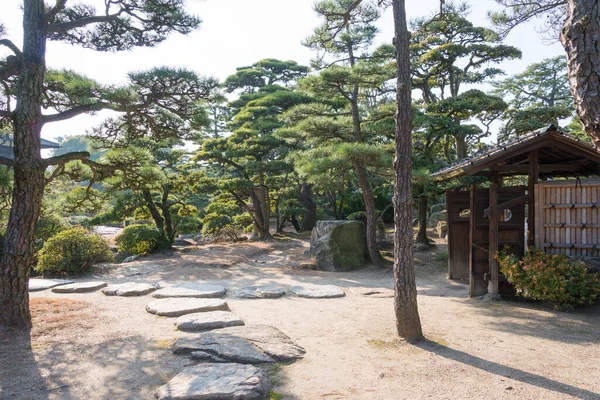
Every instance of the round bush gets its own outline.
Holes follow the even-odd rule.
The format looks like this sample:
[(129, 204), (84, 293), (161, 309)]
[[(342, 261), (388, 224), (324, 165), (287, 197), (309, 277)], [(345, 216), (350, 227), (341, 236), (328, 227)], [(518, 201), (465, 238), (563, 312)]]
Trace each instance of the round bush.
[(520, 259), (514, 255), (509, 255), (504, 252), (498, 255), (501, 271), (516, 289), (518, 294), (534, 299), (553, 302), (557, 308), (570, 309), (580, 306), (594, 304), (600, 297), (600, 280), (597, 274), (592, 272), (581, 262), (574, 262), (565, 255), (550, 255), (532, 247), (524, 258)]
[(65, 230), (69, 228), (69, 224), (65, 220), (59, 216), (54, 214), (50, 214), (48, 215), (44, 215), (39, 217), (36, 223), (35, 230), (35, 234), (34, 238), (36, 251), (39, 251), (43, 246), (46, 241), (60, 232)]
[(117, 247), (119, 251), (125, 251), (134, 254), (141, 255), (149, 253), (160, 248), (168, 247), (168, 245), (158, 229), (151, 225), (128, 225), (116, 238)]
[(92, 234), (82, 227), (76, 227), (60, 232), (46, 241), (39, 253), (38, 263), (35, 267), (35, 271), (42, 274), (59, 275), (75, 275), (88, 271), (93, 264), (99, 262), (107, 262), (113, 260), (113, 255), (108, 245), (104, 239), (96, 234)]

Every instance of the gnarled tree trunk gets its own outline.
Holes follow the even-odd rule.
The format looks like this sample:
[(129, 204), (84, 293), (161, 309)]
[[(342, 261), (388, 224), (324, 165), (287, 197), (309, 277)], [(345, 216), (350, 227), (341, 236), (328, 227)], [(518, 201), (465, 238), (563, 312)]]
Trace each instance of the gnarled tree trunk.
[(417, 243), (425, 244), (429, 245), (430, 244), (429, 240), (427, 236), (427, 214), (429, 201), (428, 203), (428, 197), (422, 196), (418, 200), (418, 230), (416, 238)]
[(377, 214), (375, 202), (370, 182), (369, 181), (364, 168), (358, 163), (354, 163), (354, 168), (363, 197), (367, 219), (366, 230), (367, 244), (367, 248), (370, 260), (373, 265), (382, 266), (384, 261), (377, 247)]
[(412, 170), (411, 149), (412, 112), (411, 105), (411, 80), (409, 58), (409, 35), (406, 23), (405, 4), (404, 0), (393, 0), (393, 13), (394, 17), (397, 70), (397, 91), (396, 98), (397, 102), (394, 169), (395, 173), (395, 188), (393, 201), (395, 209), (394, 254), (394, 274), (396, 323), (398, 334), (407, 341), (415, 341), (423, 338), (417, 303), (417, 295), (413, 262), (412, 198), (411, 185)]
[(41, 145), (40, 138), (43, 122), (41, 109), (42, 89), (45, 71), (45, 53), (46, 41), (44, 27), (44, 2), (40, 0), (24, 0), (24, 34), (23, 53), (20, 66), (21, 72), (15, 93), (17, 102), (13, 118), (14, 124), (14, 185), (12, 205), (0, 265), (0, 326), (31, 327), (28, 290), (29, 270), (34, 260), (34, 238), (35, 224), (39, 215), (43, 196), (45, 167), (40, 154)]
[(300, 194), (299, 199), (304, 206), (306, 211), (303, 218), (301, 228), (302, 231), (311, 231), (316, 226), (317, 218), (317, 207), (312, 194), (312, 185), (305, 182), (302, 185)]
[(572, 94), (577, 112), (586, 132), (591, 138), (596, 147), (600, 147), (600, 87), (600, 60), (598, 56), (600, 52), (600, 3), (596, 0), (569, 0), (568, 15), (561, 33), (561, 41), (567, 53), (567, 66)]

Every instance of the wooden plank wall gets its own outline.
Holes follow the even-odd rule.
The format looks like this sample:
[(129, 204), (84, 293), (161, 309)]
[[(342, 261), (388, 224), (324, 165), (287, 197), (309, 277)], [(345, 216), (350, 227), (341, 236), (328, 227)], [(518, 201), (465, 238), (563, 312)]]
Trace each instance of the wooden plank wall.
[(559, 181), (543, 182), (536, 185), (536, 229), (535, 246), (550, 254), (557, 254), (561, 253), (576, 257), (600, 257), (600, 180), (594, 180), (580, 181), (571, 180), (567, 181)]

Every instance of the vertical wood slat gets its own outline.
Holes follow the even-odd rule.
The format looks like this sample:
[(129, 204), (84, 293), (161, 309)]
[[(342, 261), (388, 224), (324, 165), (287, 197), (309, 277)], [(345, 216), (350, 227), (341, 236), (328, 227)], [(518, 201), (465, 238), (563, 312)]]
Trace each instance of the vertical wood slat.
[(498, 185), (495, 183), (491, 183), (489, 189), (489, 207), (490, 211), (489, 220), (489, 245), (488, 243), (489, 257), (490, 280), (488, 283), (488, 293), (493, 294), (499, 294), (499, 270), (498, 261), (495, 256), (498, 250), (498, 224), (499, 220), (498, 207)]
[(528, 208), (536, 208), (536, 220), (528, 219), (529, 224), (534, 223), (536, 226), (534, 238), (536, 248), (543, 251), (544, 235), (545, 235), (544, 220), (545, 214), (543, 209), (544, 199), (544, 189), (542, 185), (538, 183), (534, 186), (535, 194), (536, 201), (534, 205), (530, 204)]
[(469, 244), (469, 270), (470, 296), (476, 296), (476, 282), (474, 274), (475, 266), (475, 260), (474, 253), (475, 249), (473, 245), (474, 244), (476, 225), (475, 213), (476, 191), (476, 186), (471, 184), (470, 199), (470, 221)]

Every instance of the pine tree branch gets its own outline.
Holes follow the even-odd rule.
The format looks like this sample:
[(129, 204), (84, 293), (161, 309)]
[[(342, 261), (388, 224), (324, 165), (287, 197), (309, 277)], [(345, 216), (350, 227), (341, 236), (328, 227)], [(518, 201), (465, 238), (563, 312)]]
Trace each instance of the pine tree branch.
[(0, 39), (0, 45), (7, 47), (11, 50), (12, 50), (15, 55), (19, 57), (22, 57), (22, 52), (11, 40), (7, 39)]
[(99, 23), (110, 22), (115, 20), (125, 11), (121, 10), (114, 14), (107, 15), (101, 16), (94, 16), (83, 18), (78, 19), (73, 21), (66, 22), (53, 24), (48, 25), (47, 30), (49, 32), (59, 32), (63, 33), (73, 29), (84, 27), (88, 25)]
[(78, 160), (82, 161), (84, 160), (88, 160), (90, 156), (90, 152), (84, 151), (82, 152), (72, 152), (48, 158), (43, 160), (44, 164), (47, 166), (59, 165), (63, 165), (69, 162)]
[(5, 110), (0, 110), (0, 117), (3, 118), (13, 118), (14, 114), (13, 112)]
[(50, 21), (61, 11), (65, 8), (67, 0), (56, 0), (56, 2), (54, 6), (47, 12), (45, 17), (46, 21)]

